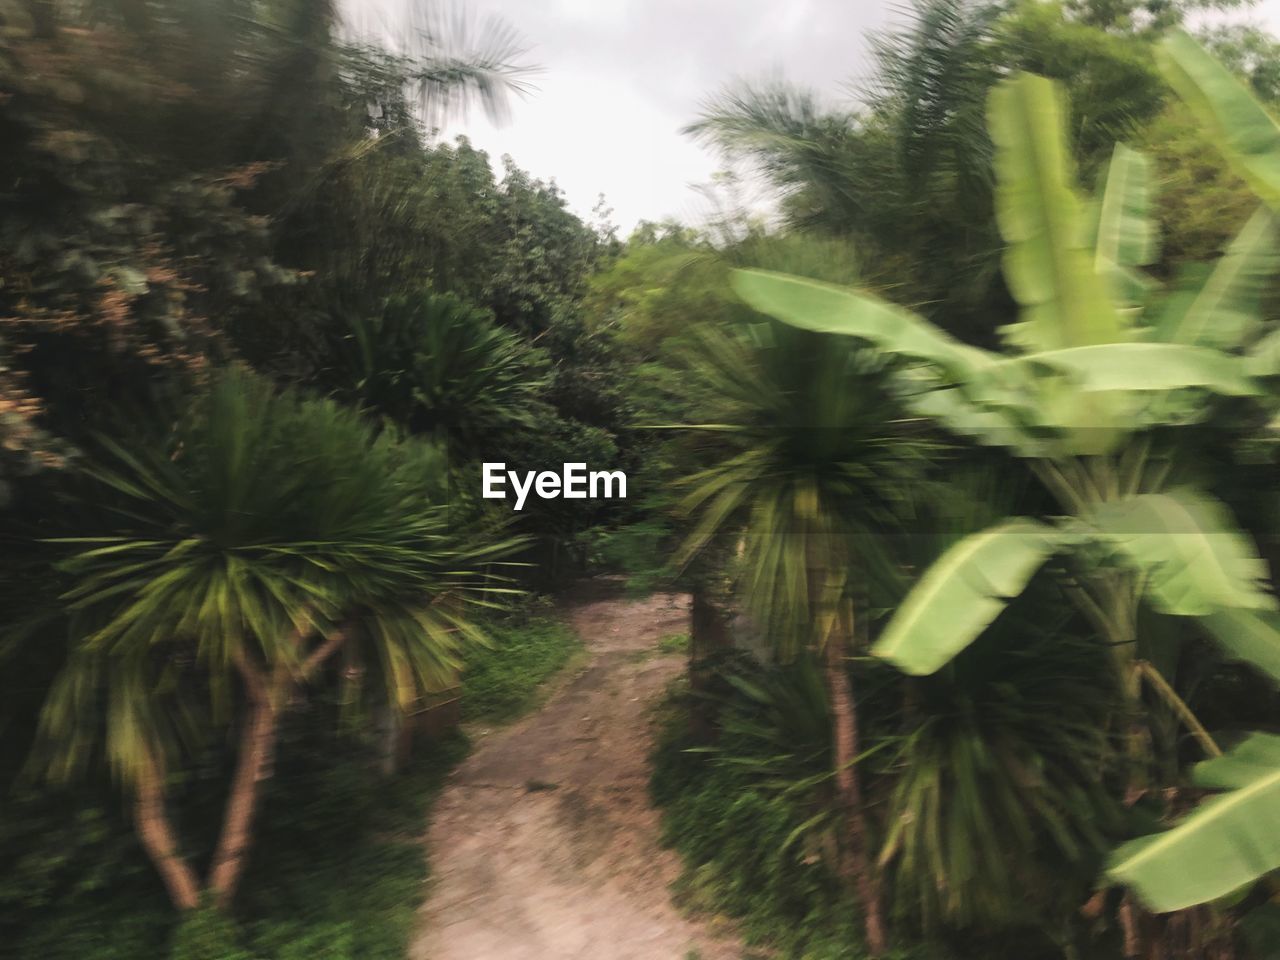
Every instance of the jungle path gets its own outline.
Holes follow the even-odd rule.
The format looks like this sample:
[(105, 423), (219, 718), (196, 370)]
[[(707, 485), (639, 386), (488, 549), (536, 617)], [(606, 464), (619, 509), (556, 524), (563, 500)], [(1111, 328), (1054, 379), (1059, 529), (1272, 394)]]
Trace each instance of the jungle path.
[(562, 613), (586, 645), (586, 663), (559, 684), (541, 709), (511, 726), (483, 737), (470, 757), (455, 771), (436, 805), (428, 836), (432, 882), (409, 957), (420, 960), (684, 960), (692, 950), (702, 960), (737, 960), (743, 948), (680, 914), (670, 900), (668, 885), (680, 872), (677, 856), (658, 846), (658, 815), (647, 795), (651, 738), (650, 708), (684, 667), (683, 655), (659, 653), (659, 638), (689, 630), (688, 597), (662, 593), (639, 600), (620, 598), (598, 584), (587, 584), (563, 604)]

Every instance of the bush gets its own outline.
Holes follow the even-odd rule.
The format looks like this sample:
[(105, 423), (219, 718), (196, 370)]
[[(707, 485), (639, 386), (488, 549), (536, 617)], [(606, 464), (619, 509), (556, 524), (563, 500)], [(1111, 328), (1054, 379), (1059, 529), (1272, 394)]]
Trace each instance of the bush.
[(495, 622), (485, 628), (493, 643), (492, 647), (476, 649), (469, 654), (463, 680), (463, 717), (469, 720), (501, 721), (514, 718), (530, 706), (535, 699), (539, 686), (565, 664), (582, 645), (570, 627), (532, 611), (527, 610), (508, 619)]
[(231, 919), (212, 908), (202, 908), (187, 915), (177, 924), (169, 954), (171, 960), (253, 960), (238, 944), (238, 930)]
[[(651, 792), (656, 803), (664, 809), (662, 842), (680, 852), (685, 868), (675, 887), (677, 902), (692, 910), (721, 913), (742, 919), (744, 936), (750, 944), (776, 949), (782, 957), (809, 960), (850, 960), (864, 956), (856, 903), (842, 894), (839, 885), (821, 859), (795, 840), (813, 814), (803, 797), (762, 790), (732, 764), (717, 763), (711, 754), (692, 752), (684, 716), (671, 717), (655, 751)], [(749, 744), (720, 741), (723, 754), (750, 749)]]
[(278, 788), (269, 796), (263, 819), (264, 826), (237, 903), (252, 956), (280, 960), (400, 960), (406, 955), (428, 872), (421, 836), (432, 804), (450, 770), (467, 754), (467, 742), (459, 735), (420, 750), (403, 772), (390, 780), (371, 772), (369, 749), (351, 744), (351, 751), (337, 763), (325, 763), (320, 749), (277, 771)]
[[(1105, 804), (1079, 766), (1107, 768), (1104, 738), (1081, 717), (1110, 703), (1111, 689), (1090, 670), (1103, 661), (1044, 620), (1034, 630), (1020, 617), (1006, 617), (1004, 625), (963, 654), (945, 675), (917, 682), (905, 716), (899, 687), (886, 687), (884, 667), (868, 666), (862, 678), (864, 734), (875, 755), (867, 760), (869, 803), (891, 825), (896, 857), (882, 871), (900, 936), (921, 956), (1039, 960), (1062, 957), (1062, 943), (1081, 932), (1049, 925), (1054, 890), (1064, 905), (1084, 902), (1095, 867), (1084, 825), (1107, 823)], [(653, 798), (663, 809), (663, 842), (680, 852), (685, 868), (676, 886), (677, 899), (688, 908), (741, 918), (747, 941), (799, 960), (833, 960), (864, 956), (858, 903), (835, 876), (829, 737), (822, 673), (808, 657), (786, 666), (764, 666), (737, 652), (719, 663), (710, 695), (718, 706), (718, 739), (710, 748), (692, 738), (683, 710), (675, 710), (654, 755)], [(1003, 896), (1022, 905), (1022, 913), (975, 921), (942, 912), (936, 902), (947, 893), (967, 898)], [(990, 757), (972, 749), (985, 732), (1000, 748)], [(921, 783), (943, 796), (920, 811)], [(904, 867), (903, 843), (910, 842), (912, 861)], [(915, 827), (937, 808), (945, 814)], [(990, 860), (982, 843), (992, 834)], [(1007, 838), (1029, 835), (1011, 847)], [(1019, 782), (1015, 773), (1036, 772)]]
[[(24, 903), (11, 883), (0, 889), (22, 923), (5, 923), (0, 957), (9, 960), (393, 960), (405, 957), (428, 873), (421, 836), (432, 803), (448, 772), (468, 751), (460, 735), (422, 751), (403, 773), (390, 780), (373, 773), (370, 745), (351, 733), (335, 733), (333, 711), (317, 704), (292, 717), (284, 736), (290, 740), (265, 794), (258, 838), (231, 919), (202, 911), (177, 917), (121, 812), (85, 807), (90, 831), (83, 836), (42, 827), (39, 810), (30, 803), (6, 803), (4, 813), (22, 815), (21, 825), (40, 834), (22, 844), (7, 828), (0, 839), (0, 854), (22, 853), (14, 865), (40, 881), (35, 896)], [(184, 819), (198, 820), (199, 793), (222, 793), (216, 777), (194, 783), (194, 802), (183, 803)], [(50, 813), (65, 817), (65, 809), (56, 806)]]

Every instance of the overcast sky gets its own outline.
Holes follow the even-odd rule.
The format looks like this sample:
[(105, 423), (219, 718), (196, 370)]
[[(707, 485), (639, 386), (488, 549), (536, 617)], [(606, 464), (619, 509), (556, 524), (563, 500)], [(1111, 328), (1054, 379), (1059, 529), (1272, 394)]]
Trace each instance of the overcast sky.
[[(469, 0), (465, 5), (473, 21), (496, 15), (513, 27), (528, 49), (525, 60), (541, 68), (531, 79), (536, 88), (526, 99), (514, 101), (508, 121), (495, 126), (479, 112), (448, 127), (446, 134), (465, 133), (497, 163), (501, 154), (511, 154), (518, 165), (540, 179), (555, 179), (575, 211), (586, 217), (602, 192), (624, 237), (640, 219), (659, 220), (669, 216), (695, 223), (706, 216), (710, 205), (691, 187), (708, 183), (720, 165), (712, 154), (678, 132), (696, 117), (702, 100), (736, 77), (760, 78), (773, 72), (838, 97), (844, 82), (868, 72), (868, 33), (900, 21), (901, 0)], [(1280, 33), (1280, 0), (1262, 0), (1248, 17)], [(365, 12), (380, 4), (393, 8), (405, 0), (347, 0)]]

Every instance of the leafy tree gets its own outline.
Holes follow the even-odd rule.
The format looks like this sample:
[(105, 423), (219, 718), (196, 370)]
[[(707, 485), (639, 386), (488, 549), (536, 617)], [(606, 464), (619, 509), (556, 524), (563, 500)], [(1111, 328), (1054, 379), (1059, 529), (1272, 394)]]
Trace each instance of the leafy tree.
[(448, 443), (451, 454), (461, 460), (499, 441), (505, 432), (533, 428), (542, 405), (539, 395), (546, 389), (545, 358), (512, 331), (499, 327), (484, 311), (469, 306), (452, 296), (426, 292), (390, 298), (378, 316), (353, 319), (348, 335), (332, 349), (342, 364), (329, 379), (345, 398), (370, 409), (415, 434), (428, 434)]
[(1139, 30), (1155, 32), (1183, 23), (1188, 15), (1205, 11), (1218, 11), (1245, 8), (1255, 5), (1258, 0), (1067, 0), (1066, 8), (1085, 23), (1102, 29), (1132, 31)]
[[(1195, 769), (1198, 785), (1229, 792), (1211, 799), (1171, 831), (1134, 841), (1117, 852), (1110, 867), (1111, 876), (1134, 886), (1156, 909), (1176, 909), (1222, 896), (1280, 867), (1280, 828), (1275, 813), (1280, 795), (1280, 738), (1257, 732), (1224, 755), (1214, 755)], [(1208, 129), (1229, 162), (1274, 211), (1280, 206), (1280, 127), (1230, 73), (1185, 34), (1173, 34), (1162, 45), (1162, 68), (1179, 94)], [(1236, 631), (1238, 639), (1275, 658), (1280, 647), (1275, 618), (1256, 615), (1235, 616), (1224, 629)], [(1256, 346), (1251, 369), (1258, 374), (1273, 376), (1277, 373), (1274, 330)]]
[(210, 365), (238, 351), (256, 362), (294, 347), (297, 305), (338, 283), (413, 271), (402, 219), (395, 219), (407, 154), (420, 153), (421, 135), (411, 101), (453, 107), (475, 95), (497, 106), (519, 68), (491, 44), (470, 55), (437, 30), (425, 49), (401, 55), (342, 41), (336, 36), (334, 5), (323, 0), (211, 4), (180, 0), (73, 4), (5, 0), (0, 45), (0, 135), (8, 146), (0, 163), (0, 311), (6, 318), (0, 375), (6, 448), (14, 450), (21, 468), (66, 460), (58, 436), (76, 442), (100, 424), (103, 408), (93, 398), (109, 384), (119, 401), (143, 405), (190, 386)]
[(1150, 160), (1154, 178), (1160, 185), (1159, 198), (1150, 211), (1164, 240), (1159, 263), (1151, 265), (1154, 272), (1194, 288), (1204, 265), (1222, 254), (1256, 208), (1256, 198), (1214, 149), (1206, 131), (1182, 103), (1172, 102), (1149, 123), (1134, 142)]
[[(132, 792), (136, 830), (177, 908), (193, 909), (207, 893), (222, 908), (231, 901), (247, 861), (261, 781), (270, 774), (281, 713), (325, 670), (341, 660), (343, 681), (356, 692), (380, 677), (390, 704), (402, 706), (452, 680), (462, 646), (481, 638), (466, 606), (487, 579), (477, 571), (511, 547), (506, 541), (472, 541), (449, 515), (441, 455), (432, 448), (372, 434), (358, 413), (230, 374), (194, 403), (171, 433), (128, 444), (104, 440), (104, 459), (88, 470), (84, 535), (65, 541), (71, 643), (65, 668), (49, 692), (34, 760), (53, 776), (67, 778), (100, 754)], [(207, 879), (200, 880), (166, 807), (166, 781), (207, 727), (237, 729), (237, 761)]]
[(722, 440), (703, 460), (708, 464), (688, 477), (681, 509), (696, 518), (682, 551), (687, 560), (715, 538), (737, 539), (742, 558), (740, 589), (750, 609), (786, 657), (810, 647), (823, 653), (837, 801), (844, 829), (839, 873), (854, 884), (863, 909), (867, 944), (874, 954), (888, 948), (880, 887), (873, 863), (857, 762), (860, 752), (857, 707), (847, 660), (856, 637), (852, 596), (877, 559), (874, 536), (887, 525), (920, 465), (920, 451), (902, 433), (898, 414), (884, 391), (885, 369), (821, 337), (775, 325), (756, 324), (735, 333), (704, 332), (691, 369), (704, 384), (709, 407), (699, 411), (709, 436)]
[(641, 235), (630, 238), (622, 254), (604, 269), (592, 276), (582, 309), (592, 327), (616, 330), (619, 339), (648, 359), (659, 356), (663, 342), (687, 329), (690, 323), (724, 312), (728, 301), (727, 268), (693, 237), (647, 237)]
[(1271, 34), (1255, 26), (1246, 24), (1218, 26), (1201, 32), (1200, 39), (1205, 46), (1225, 66), (1248, 83), (1254, 95), (1264, 103), (1274, 104), (1280, 101), (1280, 45)]
[[(340, 243), (330, 256), (353, 261), (326, 269), (325, 301), (350, 302), (351, 295), (343, 290), (352, 283), (379, 296), (407, 292), (427, 281), (436, 289), (491, 311), (499, 323), (533, 337), (545, 330), (557, 309), (585, 293), (587, 279), (608, 249), (594, 230), (569, 210), (562, 191), (553, 183), (540, 182), (518, 168), (510, 157), (503, 157), (501, 174), (495, 176), (488, 155), (460, 136), (455, 143), (430, 144), (405, 155), (369, 146), (333, 172), (355, 178), (345, 189), (353, 208), (349, 215), (320, 206), (308, 213), (319, 221), (298, 226), (320, 257), (334, 238), (356, 232), (349, 246)], [(370, 258), (385, 248), (387, 255), (376, 272), (370, 272)]]
[(38, 409), (41, 425), (60, 435), (70, 433), (98, 413), (85, 387), (114, 380), (119, 391), (150, 396), (145, 386), (168, 374), (191, 375), (217, 350), (216, 312), (258, 295), (262, 288), (293, 276), (270, 260), (266, 225), (243, 207), (239, 199), (262, 170), (226, 156), (197, 160), (189, 155), (182, 108), (203, 109), (189, 99), (171, 61), (142, 56), (143, 37), (124, 32), (37, 28), (33, 4), (9, 3), (17, 15), (0, 48), (0, 70), (8, 94), (0, 106), (0, 134), (8, 145), (0, 164), (0, 178), (6, 185), (0, 205), (0, 312), (5, 315), (10, 388), (29, 393), (29, 402), (10, 400), (19, 418)]

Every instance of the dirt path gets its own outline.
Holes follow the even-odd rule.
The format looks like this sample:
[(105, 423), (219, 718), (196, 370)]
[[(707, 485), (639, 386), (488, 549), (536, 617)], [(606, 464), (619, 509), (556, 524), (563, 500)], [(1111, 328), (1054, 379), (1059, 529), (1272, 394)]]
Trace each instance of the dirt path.
[(586, 644), (589, 660), (537, 713), (484, 739), (454, 775), (437, 804), (429, 836), (433, 889), (421, 912), (420, 931), (409, 955), (415, 960), (684, 960), (693, 950), (701, 960), (737, 960), (742, 947), (712, 936), (704, 925), (683, 918), (669, 900), (668, 885), (679, 871), (675, 855), (657, 846), (658, 816), (648, 801), (649, 707), (684, 666), (682, 656), (658, 654), (659, 638), (688, 630), (687, 597), (662, 593), (640, 601), (588, 597), (570, 604), (565, 613)]

